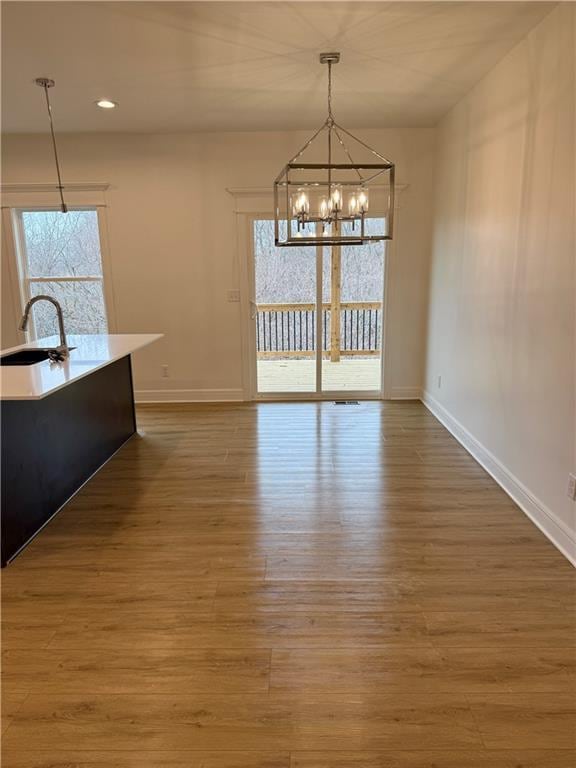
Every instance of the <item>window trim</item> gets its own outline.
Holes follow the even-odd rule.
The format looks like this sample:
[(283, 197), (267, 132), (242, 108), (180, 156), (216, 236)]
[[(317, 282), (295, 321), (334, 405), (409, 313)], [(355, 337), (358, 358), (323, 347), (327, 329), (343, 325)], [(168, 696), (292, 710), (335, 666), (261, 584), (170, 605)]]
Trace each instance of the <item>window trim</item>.
[[(100, 203), (90, 204), (86, 202), (75, 204), (71, 201), (69, 210), (86, 210), (95, 211), (97, 216), (102, 267), (102, 275), (71, 277), (31, 277), (28, 273), (28, 264), (26, 259), (22, 218), (22, 212), (59, 211), (58, 205), (29, 204), (27, 200), (22, 199), (3, 209), (3, 221), (6, 238), (9, 273), (15, 307), (20, 317), (31, 295), (29, 287), (32, 282), (101, 281), (109, 335), (116, 332), (116, 316), (109, 248), (106, 214), (106, 206)], [(38, 339), (33, 312), (27, 333), (25, 344)]]

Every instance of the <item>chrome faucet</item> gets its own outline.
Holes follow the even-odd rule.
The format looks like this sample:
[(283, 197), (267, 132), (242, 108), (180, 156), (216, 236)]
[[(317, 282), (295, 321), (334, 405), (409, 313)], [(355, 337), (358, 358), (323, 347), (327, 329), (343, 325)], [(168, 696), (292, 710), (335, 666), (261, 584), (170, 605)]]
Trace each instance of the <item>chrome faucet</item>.
[(46, 295), (38, 295), (31, 298), (27, 303), (18, 329), (26, 332), (30, 311), (33, 305), (40, 300), (44, 300), (53, 304), (56, 309), (59, 329), (60, 340), (60, 344), (54, 351), (57, 353), (58, 359), (66, 359), (69, 355), (69, 348), (67, 342), (61, 305), (57, 300), (50, 296)]

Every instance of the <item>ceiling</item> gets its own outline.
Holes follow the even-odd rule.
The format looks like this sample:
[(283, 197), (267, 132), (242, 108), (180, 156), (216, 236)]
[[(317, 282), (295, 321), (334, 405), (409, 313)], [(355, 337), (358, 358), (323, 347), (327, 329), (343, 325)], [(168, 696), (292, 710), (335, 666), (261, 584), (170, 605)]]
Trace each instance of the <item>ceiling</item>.
[[(51, 94), (58, 131), (116, 131), (161, 132), (217, 130), (270, 130), (311, 128), (325, 117), (326, 69), (317, 62), (320, 50), (341, 50), (342, 60), (334, 69), (334, 111), (339, 122), (351, 127), (415, 126), (432, 125), (521, 39), (555, 4), (533, 2), (57, 2), (2, 2), (2, 129), (6, 132), (43, 132), (47, 129), (41, 91), (32, 84), (35, 77), (48, 75), (57, 81)], [(104, 96), (120, 103), (116, 110), (98, 110), (93, 101)]]

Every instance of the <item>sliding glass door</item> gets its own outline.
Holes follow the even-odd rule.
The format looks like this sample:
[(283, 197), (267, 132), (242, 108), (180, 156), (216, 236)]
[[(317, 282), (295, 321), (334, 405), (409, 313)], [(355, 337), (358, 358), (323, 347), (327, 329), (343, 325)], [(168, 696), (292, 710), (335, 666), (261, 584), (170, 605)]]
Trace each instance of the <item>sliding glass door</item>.
[(289, 248), (278, 248), (274, 246), (273, 220), (259, 219), (253, 223), (255, 301), (251, 308), (255, 322), (256, 348), (257, 394), (317, 393), (316, 337), (317, 333), (317, 260), (315, 247)]
[(278, 248), (274, 246), (273, 221), (264, 218), (253, 220), (252, 239), (254, 296), (251, 306), (253, 323), (257, 398), (288, 396), (332, 399), (342, 394), (378, 396), (381, 391), (384, 243), (375, 243), (365, 246)]
[[(321, 375), (321, 391), (326, 392), (360, 392), (377, 393), (381, 392), (382, 364), (381, 348), (383, 306), (384, 242), (372, 242), (362, 246), (323, 247), (322, 254), (323, 349)], [(369, 234), (383, 224), (375, 219), (367, 219), (366, 226)], [(348, 226), (346, 222), (343, 226), (345, 232)]]

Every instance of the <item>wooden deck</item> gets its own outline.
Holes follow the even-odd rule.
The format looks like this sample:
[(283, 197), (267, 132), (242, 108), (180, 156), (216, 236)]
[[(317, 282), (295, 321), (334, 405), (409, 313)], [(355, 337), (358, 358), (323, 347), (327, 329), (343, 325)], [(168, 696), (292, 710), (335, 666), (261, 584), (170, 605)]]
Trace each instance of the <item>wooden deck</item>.
[(569, 768), (574, 766), (575, 666), (574, 569), (420, 402), (366, 402), (338, 409), (331, 403), (156, 405), (138, 408), (140, 435), (130, 440), (3, 573), (3, 765), (7, 768), (503, 768)]
[[(258, 378), (258, 391), (262, 393), (282, 393), (313, 392), (315, 388), (315, 373), (316, 363), (314, 359), (294, 360), (259, 360), (257, 364)], [(381, 388), (380, 357), (373, 357), (365, 359), (345, 358), (337, 363), (323, 360), (323, 391), (377, 391)]]

